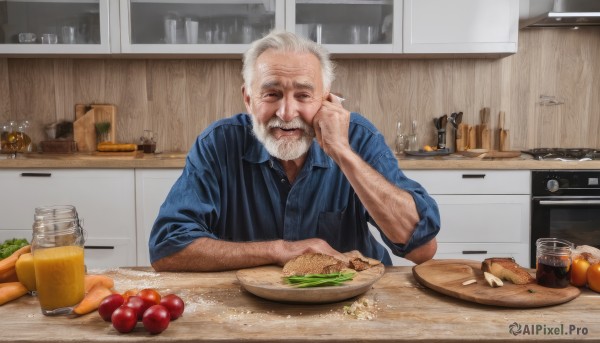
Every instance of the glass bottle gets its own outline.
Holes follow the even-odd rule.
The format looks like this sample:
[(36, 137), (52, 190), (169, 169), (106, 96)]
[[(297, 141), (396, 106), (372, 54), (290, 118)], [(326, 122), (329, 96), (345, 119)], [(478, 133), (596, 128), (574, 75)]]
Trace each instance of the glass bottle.
[(562, 239), (552, 238), (541, 238), (536, 241), (536, 280), (539, 285), (552, 288), (564, 288), (568, 286), (570, 281), (570, 273), (572, 260), (571, 255), (573, 247), (572, 243)]
[(84, 298), (84, 277), (85, 273), (84, 254), (84, 235), (75, 208), (69, 205), (63, 206), (51, 206), (36, 208), (33, 228), (32, 249), (38, 298), (43, 315), (53, 315), (68, 314), (72, 312), (72, 308)]
[(402, 124), (401, 122), (397, 122), (396, 130), (395, 145), (395, 151), (397, 154), (401, 154), (404, 152), (405, 148), (405, 137), (402, 131)]

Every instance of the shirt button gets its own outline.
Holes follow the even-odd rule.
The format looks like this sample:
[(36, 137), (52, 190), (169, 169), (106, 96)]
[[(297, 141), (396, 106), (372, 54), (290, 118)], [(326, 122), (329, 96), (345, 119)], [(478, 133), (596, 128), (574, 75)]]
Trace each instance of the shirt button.
[(286, 181), (286, 179), (282, 178), (281, 181), (281, 183), (285, 183)]

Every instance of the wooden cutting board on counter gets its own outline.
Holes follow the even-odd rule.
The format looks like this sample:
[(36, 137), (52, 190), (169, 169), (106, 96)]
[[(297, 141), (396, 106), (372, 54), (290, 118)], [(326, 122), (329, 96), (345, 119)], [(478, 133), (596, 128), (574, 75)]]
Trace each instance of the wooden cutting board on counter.
[[(413, 267), (413, 274), (417, 281), (431, 289), (449, 296), (481, 304), (517, 308), (533, 308), (554, 305), (564, 303), (574, 299), (580, 295), (580, 290), (576, 287), (570, 286), (566, 288), (558, 289), (544, 287), (536, 284), (516, 285), (508, 281), (504, 281), (504, 286), (496, 288), (490, 287), (485, 280), (481, 269), (481, 261), (451, 259), (447, 260), (431, 260)], [(462, 285), (463, 282), (471, 279), (477, 279), (476, 284)]]
[[(93, 104), (88, 107), (80, 104), (76, 105), (76, 106), (76, 119), (73, 124), (74, 138), (77, 144), (77, 148), (79, 152), (91, 152), (96, 151), (96, 146), (97, 144), (95, 124), (102, 122), (110, 122), (110, 142), (115, 143), (116, 141), (116, 105), (111, 105)], [(81, 112), (87, 109), (85, 113)]]

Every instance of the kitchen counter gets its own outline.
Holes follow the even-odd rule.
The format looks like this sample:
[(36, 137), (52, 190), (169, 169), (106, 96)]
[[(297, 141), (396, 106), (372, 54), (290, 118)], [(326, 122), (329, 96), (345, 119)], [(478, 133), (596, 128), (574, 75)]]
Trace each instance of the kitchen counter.
[[(6, 155), (0, 155), (0, 169), (43, 168), (166, 168), (184, 168), (186, 152), (164, 152), (157, 154), (127, 153), (104, 153), (48, 154), (35, 153), (19, 154), (17, 159), (6, 159)], [(453, 169), (466, 170), (488, 169), (507, 170), (563, 169), (587, 169), (600, 170), (600, 161), (567, 162), (559, 161), (541, 161), (535, 160), (529, 155), (524, 154), (516, 158), (473, 158), (454, 154), (447, 156), (425, 157), (414, 157), (398, 156), (399, 164), (402, 169), (432, 169), (449, 170)]]
[[(565, 304), (535, 309), (512, 309), (481, 305), (445, 296), (423, 287), (412, 277), (411, 267), (388, 267), (384, 276), (365, 295), (337, 303), (314, 305), (283, 304), (258, 298), (242, 289), (233, 272), (211, 273), (156, 273), (146, 268), (123, 268), (100, 271), (115, 278), (115, 288), (122, 292), (128, 289), (153, 287), (163, 294), (170, 292), (178, 294), (187, 303), (183, 317), (172, 322), (165, 332), (151, 337), (140, 324), (130, 334), (120, 334), (100, 318), (96, 312), (78, 318), (46, 317), (41, 314), (36, 299), (27, 295), (1, 307), (4, 328), (0, 340), (16, 342), (81, 342), (85, 341), (102, 342), (187, 342), (192, 341), (213, 342), (252, 341), (277, 342), (285, 340), (297, 342), (383, 342), (387, 341), (452, 342), (477, 342), (491, 340), (498, 342), (520, 340), (551, 341), (600, 340), (600, 294), (585, 289), (579, 297)], [(344, 313), (344, 306), (350, 305), (358, 299), (367, 299), (373, 303), (366, 311), (373, 319), (359, 319)], [(531, 334), (513, 334), (508, 330), (510, 326), (517, 327), (532, 329)], [(563, 330), (560, 336), (553, 334), (556, 330)]]

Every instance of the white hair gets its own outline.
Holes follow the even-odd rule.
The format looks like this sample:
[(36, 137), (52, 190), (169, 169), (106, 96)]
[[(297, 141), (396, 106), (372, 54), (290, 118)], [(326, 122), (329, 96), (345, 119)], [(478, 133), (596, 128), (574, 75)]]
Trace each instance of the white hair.
[(250, 47), (245, 53), (243, 57), (243, 61), (242, 74), (246, 91), (250, 94), (250, 88), (254, 75), (256, 61), (261, 54), (270, 48), (277, 51), (300, 53), (310, 53), (317, 57), (320, 63), (322, 72), (323, 86), (325, 90), (329, 90), (334, 79), (334, 65), (330, 58), (329, 52), (320, 45), (310, 40), (298, 36), (290, 32), (276, 30), (271, 32), (266, 36), (253, 42)]

